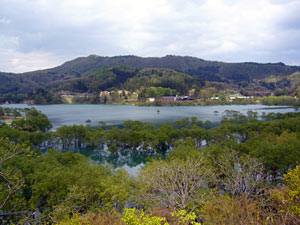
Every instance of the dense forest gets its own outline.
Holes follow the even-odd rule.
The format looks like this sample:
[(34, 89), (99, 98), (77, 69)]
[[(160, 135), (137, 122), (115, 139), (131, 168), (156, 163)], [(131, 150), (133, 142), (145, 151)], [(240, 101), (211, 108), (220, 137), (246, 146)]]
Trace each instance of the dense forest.
[[(9, 116), (17, 118), (9, 125), (0, 122), (0, 218), (3, 224), (128, 224), (244, 224), (300, 224), (300, 113), (274, 114), (276, 113), (263, 114), (260, 118), (256, 112), (250, 111), (245, 115), (237, 111), (228, 110), (220, 125), (212, 127), (210, 121), (199, 121), (195, 118), (187, 118), (171, 123), (155, 126), (137, 121), (125, 121), (123, 125), (118, 127), (111, 127), (100, 121), (98, 127), (91, 127), (88, 120), (85, 125), (62, 126), (55, 131), (51, 131), (51, 124), (46, 116), (34, 109), (18, 109), (0, 108), (0, 120)], [(112, 155), (121, 153), (125, 150), (134, 154), (145, 153), (155, 153), (135, 177), (130, 176), (126, 171), (97, 163), (77, 152), (88, 151), (89, 147)]]
[[(60, 66), (50, 69), (19, 74), (7, 73), (0, 73), (0, 102), (19, 103), (29, 101), (36, 104), (45, 104), (70, 103), (64, 96), (74, 96), (73, 103), (130, 103), (130, 100), (138, 102), (145, 102), (148, 96), (144, 94), (149, 87), (160, 88), (172, 88), (172, 94), (186, 96), (202, 100), (208, 100), (214, 97), (225, 99), (235, 94), (240, 94), (244, 96), (256, 96), (260, 97), (269, 95), (280, 96), (299, 97), (300, 91), (299, 87), (300, 81), (300, 67), (283, 65), (283, 63), (268, 64), (250, 63), (230, 63), (207, 61), (193, 57), (167, 56), (160, 58), (144, 58), (133, 56), (102, 57), (93, 55), (87, 57), (83, 57), (67, 62)], [(121, 96), (119, 92), (126, 93)], [(108, 92), (109, 96), (102, 93)], [(230, 102), (222, 101), (227, 104)]]

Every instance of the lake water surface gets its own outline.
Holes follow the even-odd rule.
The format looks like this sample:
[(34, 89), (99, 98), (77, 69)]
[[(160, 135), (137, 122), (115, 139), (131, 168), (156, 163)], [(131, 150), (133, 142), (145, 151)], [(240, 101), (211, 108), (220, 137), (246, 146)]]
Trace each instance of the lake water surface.
[(97, 126), (99, 121), (105, 121), (109, 125), (121, 125), (126, 120), (139, 120), (146, 123), (150, 123), (159, 124), (167, 122), (173, 122), (180, 119), (187, 118), (196, 117), (200, 120), (204, 121), (209, 120), (214, 123), (220, 122), (224, 114), (224, 110), (235, 110), (245, 114), (250, 110), (257, 111), (260, 115), (264, 112), (268, 113), (272, 112), (279, 113), (294, 112), (295, 108), (274, 109), (274, 106), (254, 105), (241, 105), (195, 106), (158, 106), (160, 107), (150, 106), (114, 105), (77, 104), (79, 105), (62, 104), (54, 105), (38, 105), (16, 104), (8, 104), (1, 107), (7, 107), (28, 108), (33, 107), (45, 114), (53, 125), (53, 130), (63, 125), (86, 124), (87, 119), (92, 121), (91, 126)]

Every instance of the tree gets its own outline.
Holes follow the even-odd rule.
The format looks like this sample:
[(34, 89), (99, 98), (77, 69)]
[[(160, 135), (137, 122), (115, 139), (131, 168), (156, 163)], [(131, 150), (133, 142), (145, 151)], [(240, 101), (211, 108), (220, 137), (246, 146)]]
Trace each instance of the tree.
[(114, 144), (108, 146), (108, 151), (112, 154), (116, 154), (118, 151), (118, 149), (116, 145)]
[(103, 145), (104, 143), (105, 132), (104, 131), (102, 128), (96, 128), (92, 129), (89, 129), (86, 135), (86, 138), (88, 142), (88, 144), (94, 147), (96, 147), (100, 145)]
[(1, 106), (0, 108), (0, 119), (3, 115), (4, 117), (4, 110)]
[(222, 152), (215, 155), (210, 155), (211, 158), (215, 166), (218, 171), (218, 176), (220, 180), (221, 186), (224, 186), (225, 191), (229, 191), (231, 194), (231, 196), (255, 196), (260, 194), (264, 181), (264, 169), (263, 164), (252, 158), (248, 155), (244, 156), (240, 156), (237, 152), (230, 150), (223, 150)]
[(47, 116), (37, 111), (34, 107), (26, 112), (26, 119), (23, 118), (19, 120), (17, 120), (12, 123), (12, 127), (17, 129), (31, 132), (42, 131), (44, 132), (47, 131), (52, 128), (52, 125), (48, 119)]
[[(249, 153), (259, 159), (263, 162), (266, 168), (275, 174), (279, 172), (282, 174), (288, 170), (291, 166), (295, 166), (300, 160), (300, 141), (298, 136), (296, 132), (290, 132), (285, 128), (284, 128), (282, 123), (278, 124), (278, 126), (274, 126), (274, 122), (269, 123), (269, 126), (264, 128), (263, 135), (253, 138), (243, 143), (242, 146), (243, 151)], [(296, 129), (296, 123), (292, 125), (292, 129)], [(278, 131), (279, 135), (276, 134)]]
[(8, 162), (22, 155), (29, 155), (30, 151), (29, 147), (19, 144), (13, 144), (7, 139), (0, 139), (0, 210), (5, 209), (12, 209), (13, 206), (6, 208), (6, 206), (12, 198), (21, 188), (24, 184), (24, 180), (20, 172), (8, 165)]
[[(25, 176), (26, 185), (28, 192), (26, 199), (27, 203), (24, 208), (27, 215), (31, 215), (38, 210), (41, 212), (40, 219), (44, 219), (48, 221), (56, 222), (63, 218), (68, 217), (74, 213), (85, 213), (91, 209), (111, 209), (125, 206), (126, 201), (132, 193), (131, 189), (133, 185), (133, 181), (129, 175), (123, 170), (114, 171), (111, 167), (106, 167), (92, 163), (89, 159), (80, 154), (75, 154), (71, 152), (62, 153), (55, 151), (49, 151), (47, 155), (40, 155), (27, 163), (24, 159), (15, 162), (15, 168), (19, 168)], [(22, 192), (24, 194), (25, 188)]]
[(150, 87), (146, 89), (146, 96), (149, 97), (156, 97), (156, 91), (155, 87)]
[(300, 222), (300, 166), (298, 165), (295, 169), (291, 170), (286, 174), (285, 174), (283, 179), (286, 183), (279, 189), (273, 190), (272, 195), (275, 201), (275, 204), (278, 208), (280, 213), (284, 219), (284, 224), (299, 224)]
[(87, 126), (90, 126), (92, 121), (89, 119), (87, 120), (86, 121)]
[(98, 122), (100, 126), (101, 128), (102, 126), (102, 128), (106, 126), (107, 123), (104, 121), (100, 121)]
[(273, 217), (264, 216), (267, 214), (263, 211), (259, 200), (251, 198), (237, 198), (226, 196), (221, 196), (217, 197), (211, 201), (207, 202), (203, 208), (202, 207), (201, 217), (203, 220), (203, 224), (215, 225), (216, 224), (225, 225), (229, 224), (240, 225), (244, 225), (249, 224), (254, 225), (284, 224), (280, 223), (273, 222)]
[(156, 160), (146, 164), (146, 166), (138, 175), (138, 179), (143, 187), (143, 189), (140, 198), (145, 199), (151, 204), (166, 204), (171, 207), (177, 207), (181, 209), (185, 209), (189, 208), (193, 210), (203, 203), (208, 197), (209, 189), (205, 188), (207, 185), (212, 173), (212, 169), (207, 164), (204, 158), (199, 156), (197, 157), (190, 157), (185, 154), (185, 158), (180, 158), (176, 157), (166, 161), (162, 160)]
[(124, 214), (122, 220), (123, 221), (127, 224), (125, 225), (162, 225), (160, 224), (168, 225), (168, 223), (166, 223), (166, 219), (165, 218), (146, 215), (142, 210), (140, 212), (134, 208), (130, 209), (125, 209)]

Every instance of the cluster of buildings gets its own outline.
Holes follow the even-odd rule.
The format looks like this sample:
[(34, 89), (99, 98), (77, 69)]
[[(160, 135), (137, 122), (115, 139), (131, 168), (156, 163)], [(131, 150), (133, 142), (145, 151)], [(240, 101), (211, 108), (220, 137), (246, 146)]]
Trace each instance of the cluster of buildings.
[(242, 99), (252, 99), (255, 97), (251, 96), (232, 96), (228, 98), (230, 99), (228, 100)]
[[(177, 96), (163, 96), (160, 98), (156, 98), (152, 97), (148, 98), (148, 100), (147, 101), (151, 103), (151, 102), (160, 101), (158, 102), (169, 103), (177, 102), (190, 101), (194, 101), (199, 100), (204, 101), (208, 99), (199, 99), (198, 99), (194, 97), (186, 96), (179, 96), (175, 95)], [(255, 97), (253, 96), (248, 96), (238, 95), (234, 95), (236, 96), (231, 96), (227, 97), (227, 100), (232, 101), (238, 99), (252, 99)], [(210, 98), (209, 99), (210, 100), (220, 100), (220, 97), (215, 96)]]
[(188, 96), (179, 96), (175, 95), (177, 96), (163, 96), (159, 99), (153, 98), (148, 98), (148, 102), (153, 102), (158, 101), (166, 103), (169, 103), (181, 101), (192, 101), (197, 100), (196, 98)]
[[(212, 97), (205, 99), (200, 99), (186, 95), (182, 96), (175, 95), (177, 96), (163, 96), (158, 98), (152, 97), (147, 98), (147, 102), (151, 103), (156, 102), (160, 102), (168, 104), (168, 103), (181, 102), (192, 102), (196, 101), (217, 100), (221, 100), (221, 98), (217, 96)], [(136, 92), (130, 93), (130, 100), (127, 96), (129, 96), (129, 92), (127, 91), (119, 90), (117, 91), (102, 91), (99, 93), (99, 97), (102, 98), (106, 97), (107, 99), (113, 97), (112, 95), (116, 95), (120, 97), (120, 99), (123, 99), (125, 95), (128, 103), (129, 101), (133, 102), (138, 101), (138, 93)], [(89, 93), (72, 93), (64, 91), (59, 92), (60, 96), (60, 97), (64, 98), (66, 102), (72, 103), (72, 99), (76, 97), (77, 98), (87, 98), (91, 96), (93, 94)], [(244, 96), (238, 93), (235, 94), (230, 96), (226, 96), (226, 100), (231, 101), (237, 100), (240, 99), (252, 99), (255, 97), (253, 96)], [(266, 92), (254, 92), (252, 93), (256, 96), (266, 96), (269, 94)]]

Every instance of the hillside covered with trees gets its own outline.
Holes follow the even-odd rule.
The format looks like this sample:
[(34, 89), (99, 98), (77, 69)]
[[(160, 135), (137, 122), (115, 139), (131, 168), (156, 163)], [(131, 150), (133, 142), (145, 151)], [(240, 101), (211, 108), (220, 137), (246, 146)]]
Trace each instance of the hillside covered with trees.
[[(142, 96), (136, 100), (144, 102), (148, 96), (144, 94), (149, 87), (162, 88), (169, 88), (173, 90), (172, 94), (192, 97), (196, 99), (208, 99), (214, 97), (228, 96), (232, 94), (241, 94), (245, 96), (262, 96), (269, 95), (299, 97), (299, 75), (300, 67), (283, 65), (283, 63), (264, 64), (254, 63), (230, 63), (207, 61), (193, 57), (167, 56), (160, 58), (151, 57), (147, 58), (132, 56), (103, 57), (92, 55), (87, 57), (83, 57), (67, 62), (60, 66), (50, 69), (19, 74), (7, 73), (0, 73), (0, 102), (12, 102), (17, 103), (27, 101), (39, 104), (67, 103), (61, 97), (65, 95), (86, 97), (83, 99), (74, 101), (80, 103), (105, 103), (102, 92), (120, 92), (125, 93), (116, 101), (116, 96), (111, 98), (111, 103), (126, 101), (133, 95)], [(206, 93), (201, 95), (201, 91)]]

